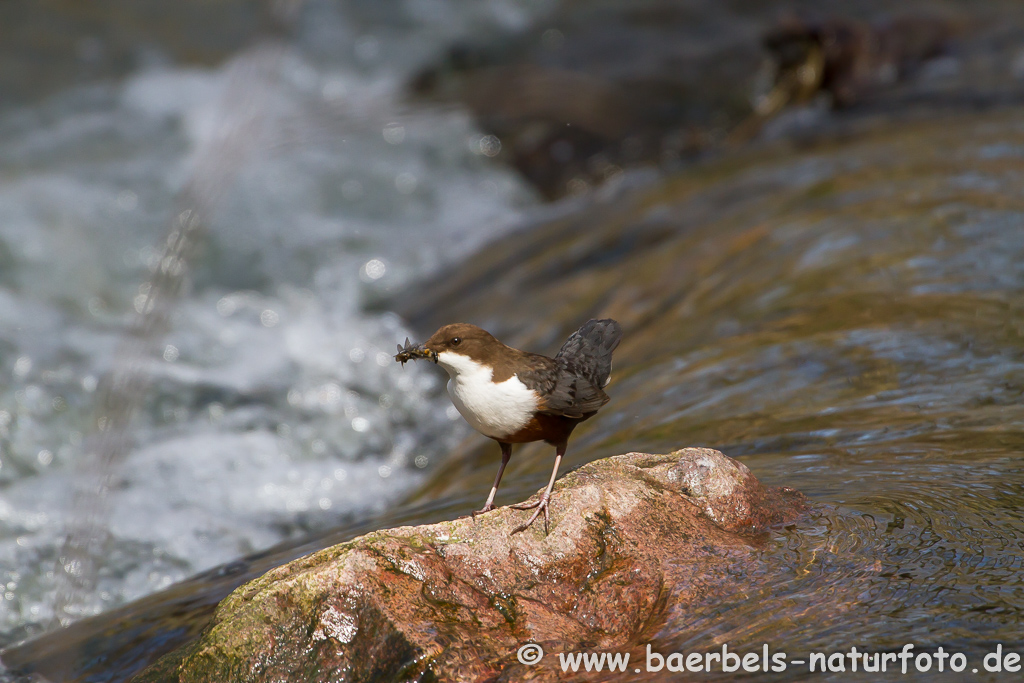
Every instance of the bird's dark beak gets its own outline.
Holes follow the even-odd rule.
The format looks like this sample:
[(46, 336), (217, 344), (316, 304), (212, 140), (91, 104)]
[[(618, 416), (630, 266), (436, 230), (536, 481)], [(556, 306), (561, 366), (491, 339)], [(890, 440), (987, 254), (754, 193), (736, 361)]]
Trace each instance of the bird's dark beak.
[(395, 356), (395, 360), (403, 364), (403, 365), (410, 360), (424, 358), (438, 362), (438, 354), (434, 351), (429, 349), (423, 344), (412, 345), (407, 337), (404, 348), (400, 343), (398, 346), (398, 352)]

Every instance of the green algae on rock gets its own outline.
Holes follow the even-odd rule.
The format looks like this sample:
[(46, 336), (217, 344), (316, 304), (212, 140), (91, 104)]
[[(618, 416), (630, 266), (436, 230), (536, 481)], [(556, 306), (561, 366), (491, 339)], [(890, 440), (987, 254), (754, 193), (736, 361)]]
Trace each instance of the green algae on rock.
[(751, 542), (773, 525), (796, 519), (806, 507), (804, 497), (792, 489), (763, 487), (744, 465), (711, 449), (689, 448), (667, 455), (630, 453), (590, 463), (565, 476), (556, 487), (550, 536), (538, 527), (510, 536), (523, 514), (505, 506), (480, 517), (375, 532), (286, 564), (243, 586), (224, 600), (202, 638), (161, 659), (135, 681), (347, 681), (520, 679), (528, 673), (535, 681), (557, 678), (555, 665), (527, 668), (516, 660), (516, 650), (526, 642), (539, 643), (549, 654), (583, 648), (630, 650), (654, 637), (670, 609), (706, 603), (740, 588), (736, 564), (756, 562)]

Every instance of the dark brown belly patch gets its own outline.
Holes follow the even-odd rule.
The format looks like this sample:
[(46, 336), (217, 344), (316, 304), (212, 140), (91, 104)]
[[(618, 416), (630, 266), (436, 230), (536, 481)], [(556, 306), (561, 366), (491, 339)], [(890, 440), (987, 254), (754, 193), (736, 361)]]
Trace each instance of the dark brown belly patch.
[(593, 413), (577, 418), (570, 418), (563, 416), (537, 413), (523, 428), (505, 437), (496, 440), (507, 443), (524, 443), (542, 440), (556, 446), (565, 444), (569, 436), (577, 424), (589, 418)]

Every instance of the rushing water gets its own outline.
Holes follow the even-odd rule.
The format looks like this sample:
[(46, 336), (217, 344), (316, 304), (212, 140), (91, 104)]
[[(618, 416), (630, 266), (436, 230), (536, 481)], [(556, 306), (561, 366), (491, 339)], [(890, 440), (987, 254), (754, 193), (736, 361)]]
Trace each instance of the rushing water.
[(410, 71), (457, 36), (526, 20), (530, 4), (444, 2), (382, 14), (368, 6), (309, 3), (287, 46), (261, 40), (217, 67), (188, 69), (153, 59), (125, 78), (65, 89), (37, 104), (0, 110), (0, 583), (0, 642), (36, 633), (51, 621), (60, 570), (77, 568), (60, 551), (75, 517), (96, 512), (74, 504), (75, 480), (94, 474), (81, 469), (103, 375), (125, 361), (121, 336), (137, 311), (143, 312), (164, 239), (180, 211), (202, 204), (204, 228), (187, 290), (171, 312), (170, 330), (142, 365), (149, 387), (130, 429), (131, 452), (110, 471), (103, 518), (85, 532), (101, 535), (101, 553), (90, 590), (66, 606), (71, 617), (94, 613), (161, 588), (203, 569), (356, 515), (378, 512), (415, 483), (464, 430), (438, 395), (440, 379), (415, 367), (396, 374), (390, 358), (395, 342), (410, 333), (396, 315), (364, 308), (395, 287), (459, 257), (500, 231), (534, 200), (518, 179), (490, 161), (467, 117), (459, 112), (407, 108), (398, 89)]

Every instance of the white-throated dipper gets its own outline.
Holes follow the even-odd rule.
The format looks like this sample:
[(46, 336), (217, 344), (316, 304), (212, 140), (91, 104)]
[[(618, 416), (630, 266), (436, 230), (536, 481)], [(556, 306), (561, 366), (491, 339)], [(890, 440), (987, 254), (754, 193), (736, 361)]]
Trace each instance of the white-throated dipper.
[(512, 534), (527, 529), (543, 511), (547, 531), (549, 502), (561, 459), (565, 452), (568, 438), (578, 424), (594, 415), (610, 399), (603, 390), (610, 380), (612, 354), (621, 339), (621, 326), (613, 319), (592, 320), (571, 335), (554, 358), (509, 347), (481, 328), (467, 323), (457, 323), (443, 326), (422, 345), (399, 345), (396, 360), (403, 363), (411, 359), (426, 358), (443, 367), (449, 374), (448, 391), (454, 405), (473, 428), (498, 442), (501, 448), (502, 458), (493, 486), (483, 508), (473, 515), (490, 511), (505, 468), (510, 458), (512, 444), (543, 440), (556, 448), (555, 463), (548, 486), (537, 502), (513, 505), (514, 510), (536, 509), (526, 523), (513, 530)]

